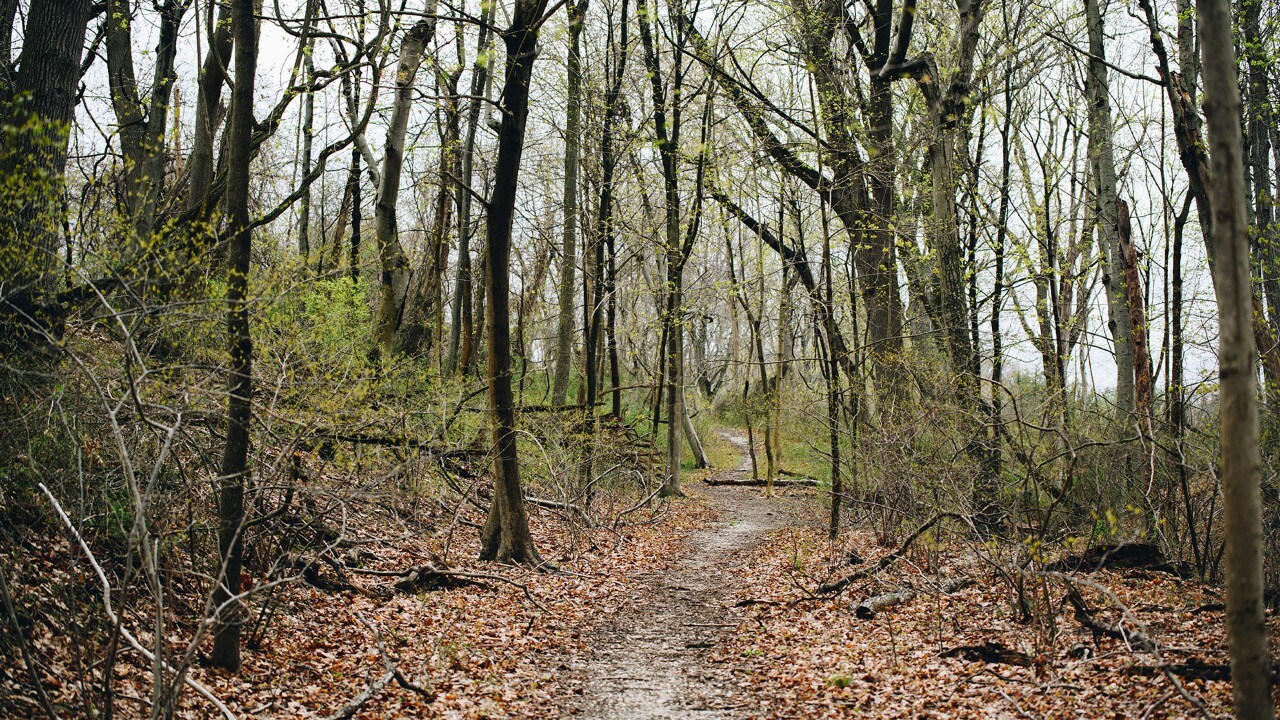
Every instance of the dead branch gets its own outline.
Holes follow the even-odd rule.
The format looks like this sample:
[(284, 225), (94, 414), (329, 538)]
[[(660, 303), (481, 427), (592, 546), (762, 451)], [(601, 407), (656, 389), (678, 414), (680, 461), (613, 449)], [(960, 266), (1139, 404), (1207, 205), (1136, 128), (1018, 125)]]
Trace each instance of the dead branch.
[(1067, 590), (1066, 600), (1073, 606), (1075, 619), (1083, 626), (1091, 631), (1096, 639), (1103, 636), (1122, 641), (1128, 647), (1141, 652), (1149, 652), (1155, 649), (1155, 644), (1145, 633), (1137, 629), (1126, 629), (1122, 623), (1112, 626), (1098, 620), (1075, 585), (1066, 582)]
[(852, 583), (880, 573), (902, 558), (906, 552), (917, 539), (944, 519), (964, 519), (962, 515), (952, 512), (943, 512), (935, 515), (909, 535), (896, 550), (880, 559), (875, 565), (852, 573), (840, 579), (821, 584), (817, 589), (817, 594), (837, 594)]

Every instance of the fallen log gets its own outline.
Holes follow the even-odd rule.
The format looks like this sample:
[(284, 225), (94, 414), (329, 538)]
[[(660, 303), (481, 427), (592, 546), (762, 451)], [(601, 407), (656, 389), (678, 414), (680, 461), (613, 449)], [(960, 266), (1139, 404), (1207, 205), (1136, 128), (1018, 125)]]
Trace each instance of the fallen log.
[[(867, 598), (855, 606), (855, 616), (861, 619), (873, 619), (882, 609), (909, 602), (915, 598), (918, 593), (914, 588), (901, 591), (881, 594)], [(972, 579), (966, 577), (950, 578), (937, 586), (937, 593), (943, 595), (950, 595), (973, 584)]]
[[(703, 480), (707, 485), (720, 486), (761, 487), (770, 485), (768, 481), (761, 479), (738, 480), (707, 478)], [(772, 483), (772, 487), (804, 486), (813, 487), (819, 484), (815, 478), (798, 478), (792, 479), (775, 479)]]
[(1184, 563), (1171, 563), (1157, 546), (1151, 543), (1129, 542), (1091, 547), (1081, 552), (1066, 556), (1048, 565), (1046, 569), (1052, 572), (1094, 572), (1105, 569), (1131, 569), (1148, 570), (1166, 573), (1180, 577), (1188, 577), (1194, 572)]
[(959, 646), (949, 649), (942, 653), (941, 657), (947, 658), (958, 657), (971, 661), (1027, 667), (1033, 664), (1032, 658), (1025, 653), (1011, 649), (996, 641), (989, 640), (980, 645), (971, 645)]
[(870, 597), (859, 603), (855, 608), (855, 616), (861, 619), (872, 619), (883, 609), (908, 602), (915, 598), (916, 594), (915, 590), (905, 590), (897, 592), (886, 593)]

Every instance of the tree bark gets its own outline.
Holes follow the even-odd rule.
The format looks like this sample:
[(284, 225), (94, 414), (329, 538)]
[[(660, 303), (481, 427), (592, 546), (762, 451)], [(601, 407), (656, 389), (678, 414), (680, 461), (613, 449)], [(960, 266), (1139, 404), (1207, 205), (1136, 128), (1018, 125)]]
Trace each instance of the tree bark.
[(473, 277), (470, 242), (473, 234), (471, 213), (472, 199), (471, 187), (476, 139), (483, 103), (480, 95), (488, 93), (491, 41), (492, 34), (489, 27), (492, 22), (494, 3), (482, 3), (481, 26), (477, 46), (477, 57), (473, 66), (466, 126), (466, 138), (462, 145), (460, 187), (457, 194), (458, 242), (454, 297), (451, 312), (451, 330), (449, 350), (445, 367), (447, 372), (466, 370), (469, 365), (474, 336)]
[[(397, 209), (403, 163), (404, 146), (417, 72), (428, 45), (435, 33), (435, 17), (425, 17), (413, 25), (403, 38), (396, 79), (396, 95), (389, 124), (382, 168), (375, 207), (375, 230), (380, 262), (380, 293), (374, 321), (374, 353), (382, 359), (388, 360), (395, 349), (396, 336), (401, 322), (408, 289), (410, 263), (399, 240), (397, 222)], [(435, 6), (433, 1), (427, 8), (425, 15), (434, 16)]]
[[(666, 346), (661, 350), (666, 356), (666, 389), (667, 442), (665, 475), (661, 493), (664, 497), (684, 495), (679, 484), (682, 447), (680, 419), (683, 376), (682, 368), (683, 328), (681, 317), (683, 304), (680, 232), (680, 201), (678, 183), (679, 111), (679, 83), (677, 79), (670, 126), (668, 126), (668, 108), (665, 90), (665, 83), (650, 24), (656, 21), (656, 14), (651, 15), (645, 0), (637, 0), (637, 15), (653, 99), (653, 123), (663, 172), (665, 205), (666, 302), (663, 316), (666, 327)], [(677, 65), (682, 61), (677, 52)]]
[(1221, 450), (1221, 474), (1225, 535), (1226, 607), (1225, 622), (1230, 652), (1235, 714), (1244, 720), (1267, 720), (1274, 716), (1270, 691), (1270, 661), (1267, 647), (1262, 584), (1262, 537), (1256, 372), (1257, 352), (1252, 331), (1254, 313), (1240, 118), (1241, 106), (1229, 0), (1197, 0), (1197, 7), (1205, 87), (1205, 106), (1213, 181), (1212, 194), (1215, 293), (1218, 301)]
[(159, 7), (160, 23), (153, 82), (146, 102), (139, 92), (133, 53), (132, 27), (135, 21), (130, 0), (108, 0), (105, 38), (110, 94), (119, 127), (119, 135), (125, 169), (125, 187), (124, 204), (128, 215), (132, 233), (128, 241), (129, 254), (136, 254), (150, 236), (164, 177), (165, 148), (164, 143), (172, 87), (176, 74), (175, 62), (179, 28), (189, 3), (169, 0)]
[(579, 0), (568, 3), (569, 46), (567, 60), (567, 97), (565, 143), (563, 201), (563, 234), (559, 284), (559, 309), (552, 404), (563, 405), (566, 399), (572, 362), (574, 329), (573, 316), (577, 254), (578, 181), (581, 125), (581, 100), (582, 86), (580, 37), (589, 0)]
[(246, 515), (244, 496), (250, 473), (248, 458), (252, 409), (252, 342), (250, 333), (248, 288), (252, 236), (249, 213), (249, 168), (252, 155), (250, 136), (253, 130), (253, 106), (257, 53), (257, 25), (253, 0), (233, 0), (232, 23), (235, 42), (235, 81), (229, 125), (229, 146), (226, 203), (232, 234), (228, 249), (228, 270), (227, 283), (229, 366), (226, 440), (219, 479), (218, 506), (218, 536), (222, 569), (213, 596), (213, 606), (220, 609), (211, 659), (215, 665), (237, 673), (240, 668), (240, 641), (243, 613), (239, 600), (243, 554), (243, 528)]
[(0, 144), (0, 174), (6, 178), (6, 186), (23, 190), (0, 199), (0, 208), (11, 221), (0, 235), (0, 275), (5, 278), (0, 305), (0, 335), (10, 338), (9, 326), (33, 321), (42, 326), (47, 319), (44, 310), (58, 284), (58, 247), (61, 242), (67, 148), (88, 21), (92, 12), (89, 0), (54, 0), (34, 3), (27, 14), (23, 47), (11, 90), (13, 95), (4, 117), (3, 140)]
[(509, 28), (501, 34), (507, 51), (501, 123), (494, 186), (490, 199), (487, 232), (487, 302), (489, 398), (494, 452), (494, 494), (481, 536), (481, 559), (538, 565), (543, 563), (531, 539), (519, 474), (515, 410), (511, 379), (512, 366), (509, 320), (509, 259), (513, 218), (528, 109), (530, 84), (537, 47), (538, 30), (547, 0), (517, 0)]
[(444, 98), (440, 108), (441, 141), (440, 164), (433, 221), (429, 233), (425, 252), (416, 274), (416, 281), (403, 311), (403, 321), (397, 333), (400, 351), (413, 355), (427, 355), (440, 348), (444, 317), (443, 290), (449, 247), (449, 233), (453, 225), (452, 212), (455, 205), (454, 194), (457, 185), (454, 178), (460, 174), (459, 154), (460, 132), (460, 99), (456, 93), (461, 71), (449, 73), (439, 72), (438, 90)]
[(1124, 265), (1120, 248), (1117, 205), (1118, 195), (1113, 144), (1114, 137), (1109, 96), (1110, 92), (1104, 40), (1104, 24), (1098, 0), (1086, 0), (1085, 4), (1090, 56), (1086, 78), (1086, 87), (1089, 103), (1089, 124), (1094, 154), (1092, 158), (1096, 171), (1099, 234), (1106, 262), (1104, 278), (1110, 313), (1109, 325), (1113, 339), (1117, 372), (1116, 401), (1118, 412), (1124, 423), (1118, 432), (1125, 434), (1135, 408), (1134, 388), (1132, 327), (1123, 272)]
[[(310, 174), (312, 167), (312, 152), (314, 133), (313, 127), (315, 98), (314, 92), (308, 91), (303, 101), (302, 120), (301, 175), (305, 177)], [(310, 252), (310, 234), (311, 196), (310, 183), (303, 188), (303, 194), (299, 201), (298, 252), (303, 266), (306, 266)], [(314, 39), (310, 33), (316, 6), (314, 0), (308, 0), (306, 7), (307, 16), (304, 27), (305, 42), (304, 57), (304, 73), (309, 85), (313, 81), (315, 72), (313, 55)]]
[[(233, 47), (231, 8), (227, 5), (220, 5), (216, 21), (213, 15), (213, 8), (216, 3), (208, 3), (207, 23), (209, 36), (209, 43), (199, 76), (193, 146), (189, 162), (188, 200), (187, 205), (189, 209), (201, 207), (206, 203), (215, 170), (214, 153), (214, 144), (220, 119), (221, 96), (224, 83), (225, 69), (229, 64)], [(205, 207), (206, 214), (212, 209)]]

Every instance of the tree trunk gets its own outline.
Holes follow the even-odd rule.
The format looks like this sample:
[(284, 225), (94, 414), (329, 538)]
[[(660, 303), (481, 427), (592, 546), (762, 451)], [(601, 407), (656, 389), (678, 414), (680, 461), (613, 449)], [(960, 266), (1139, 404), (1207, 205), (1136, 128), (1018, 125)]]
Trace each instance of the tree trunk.
[[(618, 419), (622, 419), (619, 363), (615, 328), (617, 307), (616, 288), (617, 264), (614, 225), (614, 183), (617, 161), (615, 134), (618, 117), (618, 104), (628, 56), (628, 23), (630, 2), (622, 2), (619, 38), (606, 96), (601, 143), (601, 179), (597, 223), (598, 242), (603, 242), (607, 253), (603, 290), (606, 296), (606, 311), (605, 344), (608, 355), (611, 392), (611, 414)], [(613, 27), (608, 29), (610, 46), (613, 47)]]
[(156, 208), (164, 178), (164, 134), (167, 126), (171, 89), (176, 74), (175, 65), (179, 28), (188, 3), (169, 0), (159, 7), (160, 24), (153, 83), (146, 102), (140, 94), (134, 66), (132, 28), (135, 21), (130, 0), (108, 0), (105, 38), (110, 94), (119, 127), (119, 135), (125, 170), (125, 208), (128, 214), (132, 233), (127, 243), (131, 255), (140, 251), (151, 234)]
[[(396, 94), (388, 130), (383, 163), (375, 208), (375, 230), (380, 262), (380, 293), (374, 323), (374, 353), (385, 361), (391, 357), (402, 318), (408, 287), (410, 264), (399, 240), (397, 222), (397, 209), (403, 163), (404, 146), (417, 71), (435, 31), (435, 17), (425, 17), (410, 28), (403, 39), (396, 78)], [(427, 8), (426, 15), (433, 16), (435, 8), (433, 1)]]
[(1096, 171), (1099, 234), (1106, 262), (1104, 278), (1110, 313), (1109, 327), (1113, 338), (1117, 371), (1116, 402), (1119, 415), (1123, 420), (1119, 430), (1122, 435), (1127, 434), (1135, 407), (1134, 389), (1132, 328), (1123, 272), (1124, 265), (1120, 249), (1117, 202), (1118, 196), (1113, 145), (1114, 141), (1109, 95), (1110, 91), (1106, 61), (1103, 20), (1098, 0), (1086, 0), (1085, 4), (1090, 56), (1086, 78), (1086, 88), (1089, 101), (1089, 125), (1094, 153), (1092, 158)]
[[(226, 5), (220, 5), (216, 21), (211, 13), (215, 3), (207, 3), (208, 13), (209, 43), (199, 76), (193, 144), (189, 164), (188, 208), (195, 208), (203, 206), (207, 198), (215, 171), (214, 146), (218, 126), (222, 91), (224, 83), (224, 68), (228, 66), (233, 48), (233, 38), (230, 18), (232, 10)], [(209, 212), (212, 208), (205, 207), (205, 213)]]
[[(315, 98), (314, 92), (308, 91), (303, 101), (302, 120), (301, 175), (305, 177), (310, 174), (312, 167), (312, 154), (314, 131), (313, 127)], [(302, 188), (303, 194), (299, 201), (298, 251), (303, 267), (307, 264), (310, 252), (311, 189), (309, 183)], [(313, 55), (314, 39), (310, 32), (312, 19), (315, 12), (315, 0), (308, 0), (307, 5), (307, 18), (304, 28), (305, 41), (304, 58), (304, 73), (308, 85), (313, 81), (315, 72)], [(323, 254), (323, 246), (319, 251)]]
[(542, 563), (531, 538), (519, 474), (515, 410), (511, 379), (512, 366), (509, 320), (509, 256), (518, 177), (523, 149), (533, 63), (536, 57), (538, 29), (547, 0), (516, 0), (510, 27), (502, 35), (507, 52), (504, 88), (502, 92), (503, 112), (487, 228), (487, 296), (489, 401), (494, 451), (494, 492), (487, 519), (481, 534), (481, 559), (537, 565)]
[(228, 250), (229, 270), (227, 280), (229, 366), (226, 441), (219, 480), (218, 504), (219, 524), (219, 546), (222, 569), (213, 596), (213, 604), (219, 611), (211, 659), (215, 665), (237, 673), (240, 668), (240, 641), (243, 613), (239, 600), (243, 554), (244, 496), (250, 472), (248, 457), (252, 408), (252, 344), (250, 332), (248, 286), (252, 238), (249, 213), (249, 172), (252, 153), (250, 138), (253, 128), (253, 106), (257, 53), (257, 25), (253, 0), (233, 0), (232, 23), (235, 42), (235, 81), (229, 125), (229, 147), (226, 203), (232, 235)]
[(26, 101), (5, 112), (0, 145), (0, 172), (9, 188), (22, 188), (22, 193), (10, 192), (0, 199), (0, 214), (11, 219), (0, 236), (0, 276), (5, 278), (0, 295), (0, 335), (6, 340), (19, 335), (8, 330), (14, 324), (24, 324), (29, 318), (42, 326), (46, 319), (44, 310), (58, 282), (58, 248), (62, 232), (64, 180), (70, 124), (73, 118), (81, 58), (92, 4), (86, 0), (55, 0), (33, 3), (27, 15), (23, 45), (12, 87), (13, 97), (26, 97)]
[(440, 164), (434, 214), (423, 259), (416, 273), (416, 281), (403, 312), (404, 319), (398, 331), (398, 341), (401, 351), (413, 355), (427, 355), (440, 348), (444, 311), (442, 294), (449, 247), (449, 240), (456, 183), (453, 179), (459, 175), (458, 158), (460, 138), (460, 99), (456, 93), (461, 72), (448, 73), (441, 71), (437, 85), (443, 100), (440, 107), (441, 143)]
[(574, 325), (573, 316), (577, 254), (578, 181), (581, 125), (581, 97), (582, 87), (580, 42), (584, 18), (590, 0), (579, 0), (568, 4), (569, 44), (567, 63), (567, 96), (564, 169), (563, 206), (563, 250), (560, 261), (559, 296), (559, 309), (552, 404), (563, 405), (566, 399), (572, 362)]
[(1230, 4), (1227, 0), (1198, 0), (1197, 5), (1205, 86), (1205, 106), (1211, 162), (1215, 292), (1218, 300), (1220, 384), (1221, 472), (1225, 535), (1226, 604), (1225, 621), (1231, 659), (1235, 716), (1247, 720), (1264, 720), (1274, 717), (1270, 691), (1270, 669), (1263, 601), (1262, 572), (1262, 538), (1256, 373), (1257, 351), (1253, 336), (1254, 306), (1249, 259), (1249, 241), (1240, 120), (1240, 101)]
[(1118, 200), (1117, 207), (1119, 253), (1125, 278), (1126, 302), (1131, 320), (1135, 410), (1140, 432), (1149, 436), (1153, 429), (1151, 425), (1154, 399), (1152, 360), (1150, 355), (1143, 284), (1139, 271), (1137, 252), (1131, 236), (1131, 226), (1128, 205), (1124, 200)]
[[(1251, 196), (1249, 202), (1255, 228), (1251, 244), (1254, 251), (1255, 265), (1267, 307), (1267, 319), (1273, 337), (1280, 329), (1280, 256), (1270, 173), (1271, 149), (1270, 129), (1280, 116), (1274, 110), (1275, 99), (1269, 93), (1268, 73), (1270, 58), (1266, 51), (1266, 40), (1263, 36), (1261, 0), (1241, 0), (1239, 7), (1246, 75), (1247, 97), (1245, 117), (1247, 132), (1247, 154)], [(1263, 451), (1268, 456), (1273, 455), (1280, 443), (1280, 379), (1268, 363), (1264, 368), (1266, 408), (1263, 413), (1262, 431)]]
[[(494, 3), (482, 3), (481, 25), (469, 94), (471, 98), (467, 113), (466, 137), (461, 150), (460, 187), (457, 194), (458, 242), (454, 296), (451, 313), (451, 330), (449, 350), (445, 366), (447, 372), (456, 372), (468, 368), (474, 334), (473, 276), (470, 243), (473, 234), (471, 213), (474, 152), (483, 103), (481, 93), (487, 95), (490, 63), (488, 59), (492, 35), (489, 25), (492, 21)], [(463, 342), (467, 347), (467, 352), (463, 353)], [(462, 362), (465, 353), (468, 362)]]
[[(666, 301), (664, 311), (664, 323), (666, 327), (666, 377), (667, 451), (665, 477), (661, 492), (663, 496), (683, 496), (680, 483), (682, 441), (679, 421), (683, 381), (682, 363), (683, 331), (681, 316), (683, 306), (682, 275), (683, 264), (680, 251), (680, 202), (678, 185), (679, 109), (678, 97), (680, 90), (677, 80), (670, 127), (668, 127), (668, 110), (664, 87), (665, 82), (650, 26), (656, 19), (656, 14), (651, 16), (645, 0), (637, 0), (638, 20), (652, 92), (654, 128), (663, 171), (665, 206)], [(677, 63), (683, 62), (677, 53)]]

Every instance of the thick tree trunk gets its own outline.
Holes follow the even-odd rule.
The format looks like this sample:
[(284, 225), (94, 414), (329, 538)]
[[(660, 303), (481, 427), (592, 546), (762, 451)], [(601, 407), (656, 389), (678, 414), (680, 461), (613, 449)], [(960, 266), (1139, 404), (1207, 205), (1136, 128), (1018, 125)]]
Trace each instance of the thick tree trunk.
[(1221, 471), (1225, 534), (1226, 606), (1225, 621), (1231, 659), (1231, 673), (1236, 717), (1246, 720), (1266, 720), (1274, 716), (1270, 691), (1270, 660), (1267, 648), (1262, 581), (1262, 538), (1256, 372), (1257, 352), (1252, 331), (1254, 314), (1240, 119), (1240, 101), (1230, 5), (1229, 0), (1198, 0), (1197, 6), (1205, 86), (1206, 114), (1213, 181), (1211, 200), (1214, 226), (1215, 288), (1218, 303), (1220, 383)]
[[(380, 262), (380, 293), (374, 321), (374, 352), (385, 361), (391, 357), (402, 318), (408, 287), (410, 264), (398, 237), (397, 209), (403, 163), (404, 145), (414, 92), (414, 82), (425, 51), (435, 32), (435, 17), (425, 17), (412, 26), (403, 39), (396, 78), (396, 95), (389, 124), (382, 168), (375, 207), (375, 230)], [(430, 3), (425, 15), (434, 16), (434, 3)]]
[(0, 172), (7, 188), (20, 188), (21, 192), (9, 192), (0, 201), (1, 213), (11, 219), (0, 236), (0, 276), (5, 280), (0, 295), (0, 334), (6, 342), (19, 334), (8, 332), (11, 324), (23, 324), (29, 319), (45, 325), (44, 309), (58, 283), (58, 247), (61, 242), (67, 147), (80, 73), (80, 63), (92, 4), (86, 0), (52, 0), (32, 4), (27, 16), (23, 45), (12, 87), (13, 97), (26, 99), (11, 106), (5, 114), (0, 145)]
[(519, 474), (515, 404), (511, 381), (512, 365), (509, 322), (509, 256), (518, 177), (523, 149), (533, 63), (536, 57), (538, 29), (547, 0), (516, 0), (510, 27), (502, 35), (507, 52), (504, 88), (502, 92), (503, 110), (495, 172), (495, 184), (490, 198), (487, 231), (488, 258), (487, 303), (489, 396), (494, 452), (494, 492), (487, 519), (481, 534), (481, 559), (538, 565), (542, 563), (531, 538)]
[(1093, 150), (1092, 161), (1095, 167), (1100, 241), (1104, 249), (1106, 264), (1104, 279), (1110, 316), (1109, 325), (1113, 339), (1117, 371), (1116, 402), (1119, 415), (1123, 420), (1120, 433), (1126, 435), (1135, 408), (1132, 329), (1123, 270), (1124, 266), (1119, 239), (1117, 202), (1118, 195), (1113, 144), (1114, 137), (1109, 96), (1110, 92), (1104, 40), (1104, 25), (1098, 0), (1086, 0), (1085, 4), (1090, 56), (1086, 81), (1086, 88), (1089, 101), (1089, 124)]
[(229, 147), (226, 203), (232, 235), (228, 250), (227, 300), (228, 308), (229, 373), (226, 438), (218, 490), (219, 546), (222, 569), (213, 596), (213, 602), (219, 613), (212, 656), (213, 664), (238, 673), (240, 666), (240, 640), (243, 617), (240, 601), (245, 510), (244, 495), (250, 471), (248, 460), (252, 406), (252, 344), (250, 332), (248, 286), (252, 237), (249, 213), (249, 169), (252, 153), (250, 138), (253, 128), (253, 104), (257, 54), (257, 24), (252, 0), (233, 0), (232, 21), (235, 44), (235, 81), (229, 125)]

